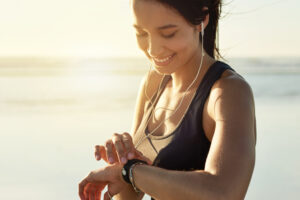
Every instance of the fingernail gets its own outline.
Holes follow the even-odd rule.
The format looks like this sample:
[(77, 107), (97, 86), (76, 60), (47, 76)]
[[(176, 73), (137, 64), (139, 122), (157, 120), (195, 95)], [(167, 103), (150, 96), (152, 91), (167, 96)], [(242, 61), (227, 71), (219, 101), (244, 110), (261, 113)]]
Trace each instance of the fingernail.
[(124, 165), (127, 161), (128, 160), (124, 157), (123, 158), (122, 156), (121, 161)]
[(98, 160), (100, 159), (100, 156), (98, 155), (95, 156), (97, 161)]
[(114, 160), (112, 157), (108, 157), (110, 158), (108, 159), (111, 164), (112, 162), (113, 164)]
[(128, 152), (128, 159), (133, 159), (134, 158), (134, 154), (130, 152), (129, 154)]

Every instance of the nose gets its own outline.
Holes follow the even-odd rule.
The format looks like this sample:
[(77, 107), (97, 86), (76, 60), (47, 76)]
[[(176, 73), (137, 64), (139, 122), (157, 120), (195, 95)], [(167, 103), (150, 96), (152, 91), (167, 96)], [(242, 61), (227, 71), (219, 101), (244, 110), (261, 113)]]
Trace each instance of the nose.
[(163, 48), (162, 44), (160, 40), (155, 38), (150, 38), (149, 36), (148, 45), (147, 51), (148, 53), (151, 57), (161, 57), (159, 56), (163, 54)]

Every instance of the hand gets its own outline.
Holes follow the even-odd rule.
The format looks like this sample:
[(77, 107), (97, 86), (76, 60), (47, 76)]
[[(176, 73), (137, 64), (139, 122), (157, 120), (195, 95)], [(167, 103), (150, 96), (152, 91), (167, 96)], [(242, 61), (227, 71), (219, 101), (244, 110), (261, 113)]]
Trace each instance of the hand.
[[(121, 173), (121, 172), (123, 165), (119, 164), (115, 164), (113, 165), (109, 165), (103, 168), (90, 172), (88, 176), (81, 181), (79, 185), (79, 195), (81, 200), (100, 200), (101, 194), (106, 185), (108, 186), (108, 190), (111, 196), (112, 196), (119, 193), (125, 187), (127, 183), (123, 180)], [(104, 195), (104, 200), (110, 200), (109, 196), (107, 191)]]
[(95, 154), (96, 160), (100, 160), (102, 159), (106, 162), (110, 164), (119, 163), (125, 164), (129, 159), (140, 159), (145, 161), (150, 165), (152, 165), (152, 161), (143, 155), (140, 151), (136, 150), (132, 141), (132, 138), (130, 134), (125, 132), (126, 133), (120, 134), (115, 133), (112, 138), (106, 141), (105, 146), (97, 145), (95, 147)]

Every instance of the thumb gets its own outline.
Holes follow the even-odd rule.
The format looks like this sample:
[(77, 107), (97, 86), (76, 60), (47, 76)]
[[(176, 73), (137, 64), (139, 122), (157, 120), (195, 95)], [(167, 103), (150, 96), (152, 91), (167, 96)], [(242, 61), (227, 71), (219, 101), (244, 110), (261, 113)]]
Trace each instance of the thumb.
[(148, 158), (147, 157), (143, 155), (143, 153), (137, 150), (136, 151), (137, 158), (145, 161), (150, 165), (152, 165), (153, 162)]

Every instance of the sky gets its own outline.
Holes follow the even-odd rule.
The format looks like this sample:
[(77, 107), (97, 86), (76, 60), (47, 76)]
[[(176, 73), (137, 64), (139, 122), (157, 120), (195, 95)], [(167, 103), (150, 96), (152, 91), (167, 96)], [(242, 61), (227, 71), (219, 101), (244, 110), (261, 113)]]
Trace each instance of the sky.
[[(112, 57), (116, 56), (127, 57), (144, 57), (144, 55), (138, 48), (132, 24), (133, 20), (128, 0), (116, 0), (112, 1), (102, 0), (11, 0), (0, 0), (0, 57), (11, 56), (64, 56), (87, 57)], [(299, 13), (300, 0), (226, 0), (224, 3), (222, 17), (219, 22), (220, 33), (219, 37), (221, 54), (227, 57), (291, 57), (300, 56), (300, 38)]]

